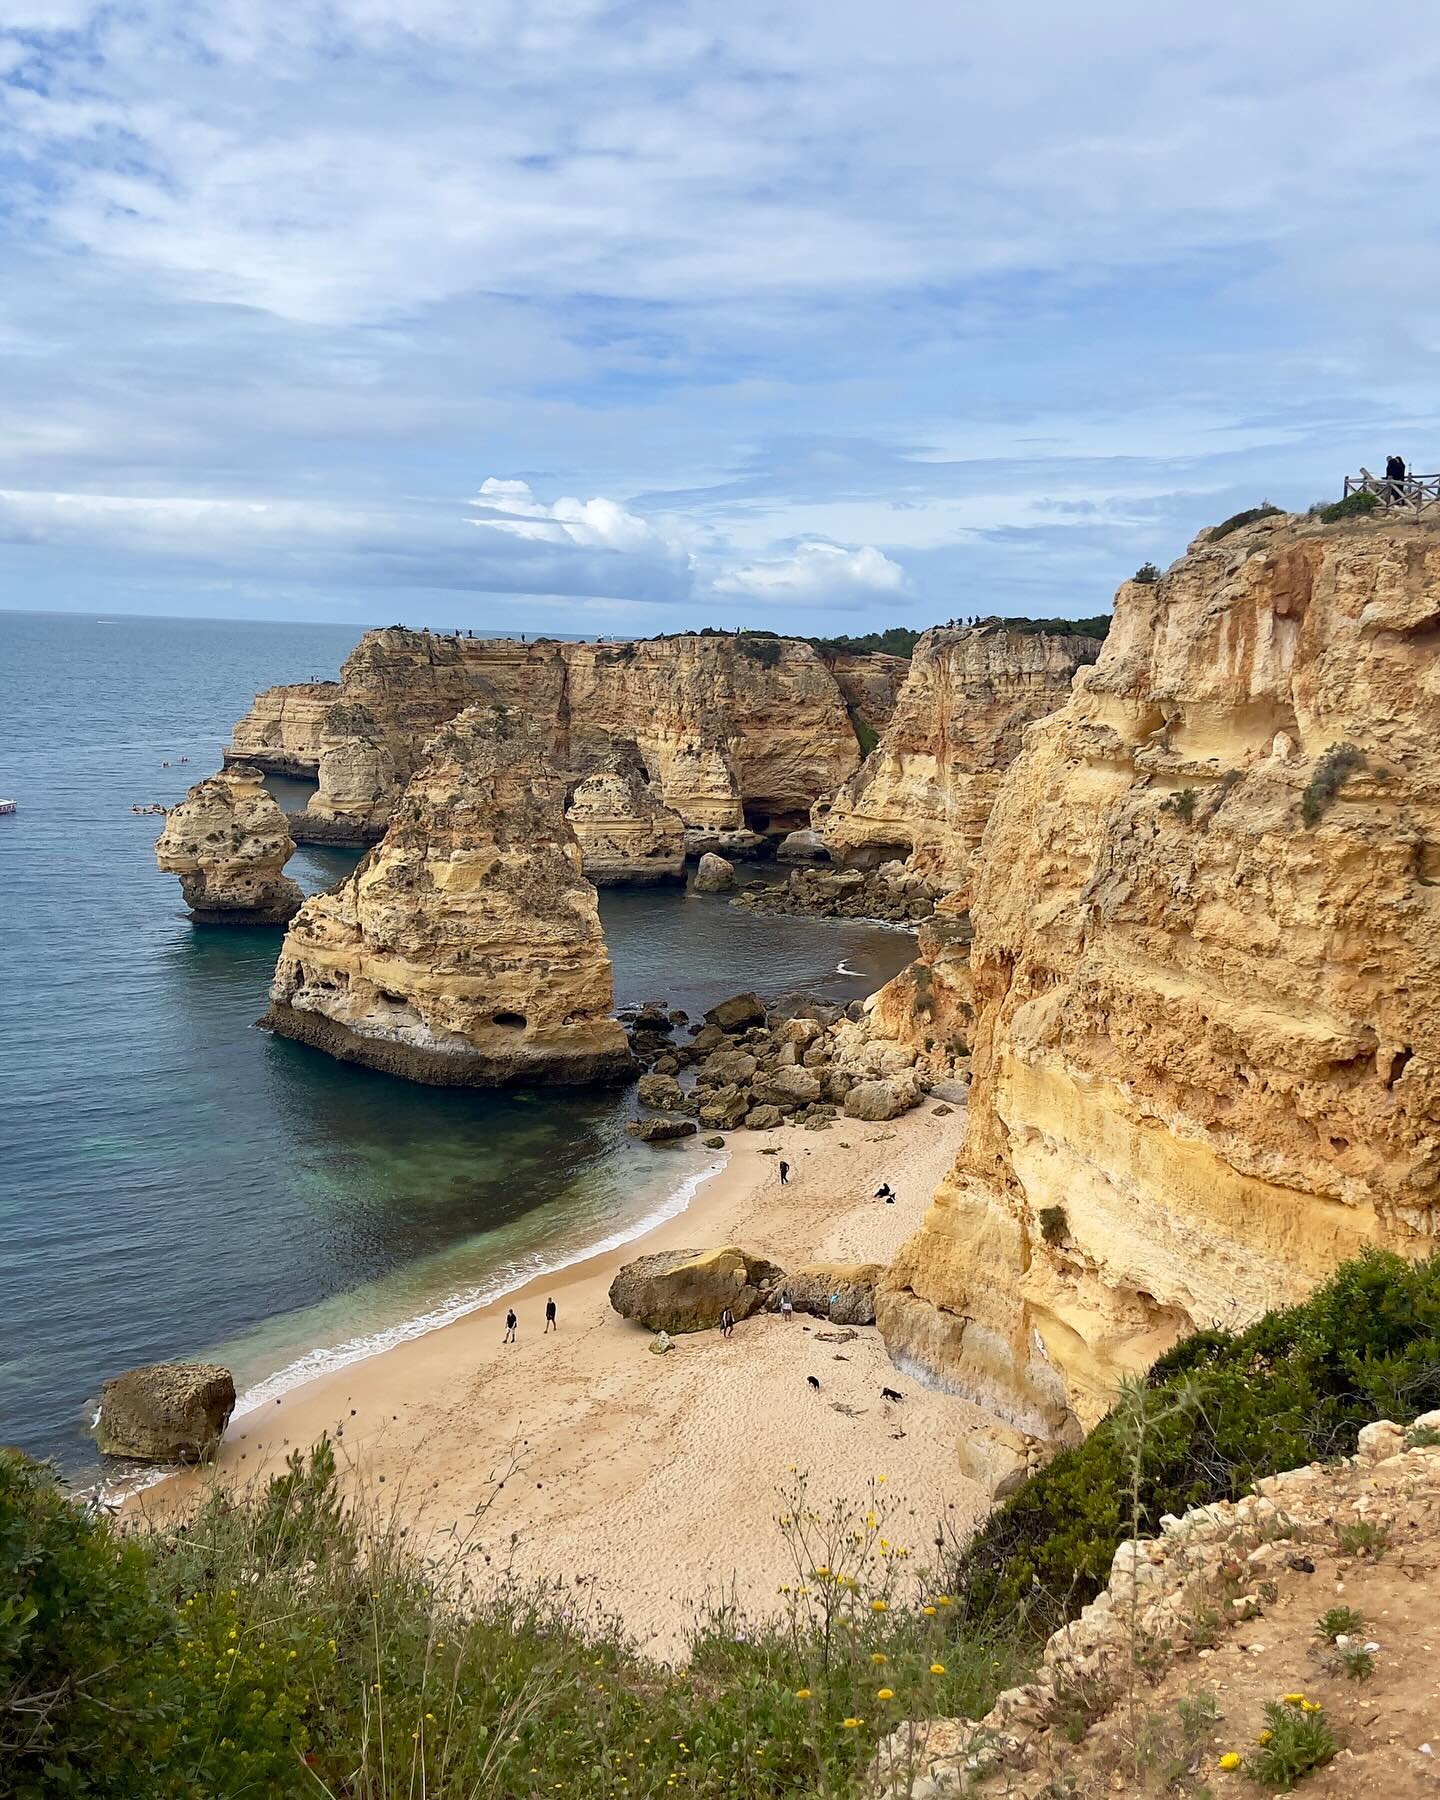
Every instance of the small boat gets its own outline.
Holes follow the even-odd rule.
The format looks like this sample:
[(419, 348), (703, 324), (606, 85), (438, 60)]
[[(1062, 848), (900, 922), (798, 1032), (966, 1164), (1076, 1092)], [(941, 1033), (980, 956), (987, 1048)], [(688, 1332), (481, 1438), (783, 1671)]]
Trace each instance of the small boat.
[(15, 814), (17, 810), (16, 802), (12, 799), (0, 799), (0, 815)]

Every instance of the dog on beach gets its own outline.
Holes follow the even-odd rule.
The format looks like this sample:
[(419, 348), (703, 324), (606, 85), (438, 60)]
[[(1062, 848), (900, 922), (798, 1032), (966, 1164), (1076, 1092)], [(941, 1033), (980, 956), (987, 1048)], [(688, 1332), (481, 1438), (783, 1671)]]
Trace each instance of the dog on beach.
[(818, 1378), (812, 1375), (807, 1375), (806, 1380), (813, 1391), (820, 1392), (821, 1384)]
[(904, 1397), (900, 1392), (888, 1387), (882, 1387), (882, 1397), (887, 1400), (898, 1402), (902, 1401)]

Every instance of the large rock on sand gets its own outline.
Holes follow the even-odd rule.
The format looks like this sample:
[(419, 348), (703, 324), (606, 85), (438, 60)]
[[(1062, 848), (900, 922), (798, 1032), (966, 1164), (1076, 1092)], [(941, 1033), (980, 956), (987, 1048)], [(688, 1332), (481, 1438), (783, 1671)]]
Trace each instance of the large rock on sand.
[(609, 1290), (610, 1305), (625, 1318), (637, 1320), (650, 1329), (681, 1333), (716, 1327), (727, 1304), (738, 1321), (762, 1309), (785, 1277), (783, 1269), (768, 1260), (733, 1246), (705, 1249), (650, 1253), (622, 1266)]
[(788, 1274), (771, 1297), (770, 1310), (777, 1310), (782, 1290), (788, 1293), (795, 1310), (845, 1325), (872, 1325), (875, 1321), (875, 1288), (886, 1266), (878, 1263), (813, 1265)]
[(218, 1444), (233, 1412), (237, 1394), (232, 1373), (220, 1365), (201, 1363), (163, 1363), (138, 1367), (103, 1383), (97, 1434), (100, 1449), (107, 1454), (164, 1462), (196, 1462), (209, 1458)]
[(923, 1095), (913, 1076), (906, 1074), (895, 1077), (861, 1081), (850, 1087), (844, 1098), (844, 1111), (848, 1117), (870, 1122), (884, 1122), (899, 1116), (918, 1104)]

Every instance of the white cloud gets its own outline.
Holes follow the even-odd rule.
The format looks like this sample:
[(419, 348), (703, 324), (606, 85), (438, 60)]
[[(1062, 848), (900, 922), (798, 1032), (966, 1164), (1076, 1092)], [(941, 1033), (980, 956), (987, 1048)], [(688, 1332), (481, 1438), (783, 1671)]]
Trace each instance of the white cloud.
[(711, 585), (717, 593), (780, 601), (813, 602), (850, 600), (862, 596), (899, 595), (907, 586), (904, 569), (872, 545), (850, 550), (834, 544), (815, 541), (799, 544), (792, 554), (782, 558), (743, 563), (714, 577)]
[(522, 480), (487, 477), (472, 504), (476, 526), (542, 542), (563, 543), (630, 554), (657, 556), (686, 568), (690, 566), (689, 554), (684, 545), (613, 500), (601, 497), (583, 501), (565, 496), (548, 505), (536, 500), (528, 484)]

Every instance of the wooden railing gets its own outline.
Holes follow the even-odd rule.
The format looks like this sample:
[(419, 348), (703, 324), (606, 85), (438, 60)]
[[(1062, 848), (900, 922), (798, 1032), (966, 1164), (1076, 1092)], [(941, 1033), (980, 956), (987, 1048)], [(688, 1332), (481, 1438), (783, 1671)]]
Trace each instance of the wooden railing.
[(1345, 477), (1344, 498), (1363, 492), (1372, 493), (1386, 510), (1409, 511), (1417, 515), (1440, 502), (1440, 475), (1408, 476), (1401, 478), (1376, 477), (1362, 467), (1359, 477)]

